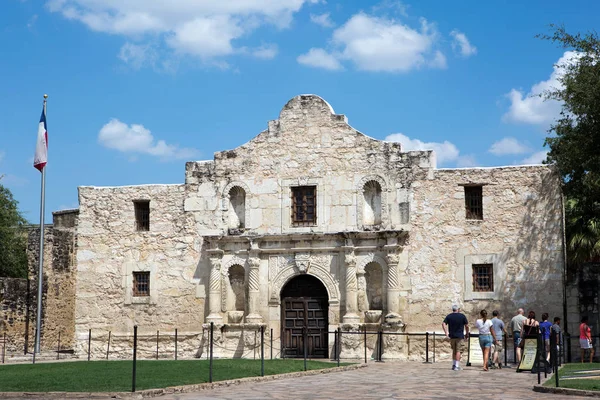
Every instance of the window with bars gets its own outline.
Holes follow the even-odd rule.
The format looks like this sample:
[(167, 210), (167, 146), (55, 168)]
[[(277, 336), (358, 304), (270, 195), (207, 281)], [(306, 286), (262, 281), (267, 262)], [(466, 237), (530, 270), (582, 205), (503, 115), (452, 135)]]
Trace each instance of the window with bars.
[(493, 264), (472, 264), (473, 284), (473, 292), (494, 292), (493, 273)]
[(150, 272), (146, 271), (140, 271), (138, 272), (133, 272), (133, 296), (150, 296), (150, 291), (149, 289), (150, 285)]
[(473, 220), (482, 220), (483, 218), (482, 186), (464, 186), (465, 196), (466, 218)]
[(292, 226), (311, 226), (316, 224), (316, 186), (300, 186), (298, 187), (292, 187)]
[(150, 223), (150, 209), (149, 205), (150, 201), (146, 200), (140, 200), (134, 201), (134, 205), (136, 224), (136, 231), (149, 231)]

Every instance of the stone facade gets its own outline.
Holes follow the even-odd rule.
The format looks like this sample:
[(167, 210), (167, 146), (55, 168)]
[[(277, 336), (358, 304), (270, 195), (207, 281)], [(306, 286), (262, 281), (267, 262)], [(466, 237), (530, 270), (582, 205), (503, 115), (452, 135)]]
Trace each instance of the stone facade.
[[(267, 129), (239, 148), (215, 153), (214, 160), (186, 163), (184, 184), (116, 187), (80, 187), (74, 267), (76, 271), (74, 340), (77, 353), (86, 354), (89, 329), (94, 332), (91, 350), (97, 356), (105, 351), (109, 331), (118, 356), (128, 356), (133, 326), (137, 326), (150, 355), (159, 329), (163, 348), (170, 352), (174, 330), (178, 328), (180, 357), (205, 356), (209, 323), (214, 323), (217, 357), (254, 357), (258, 332), (264, 326), (268, 341), (272, 332), (277, 358), (283, 346), (292, 346), (294, 330), (286, 328), (298, 293), (310, 299), (310, 289), (302, 289), (302, 276), (315, 277), (326, 294), (321, 316), (315, 317), (323, 332), (368, 330), (392, 332), (441, 331), (441, 322), (453, 303), (460, 303), (472, 321), (481, 308), (499, 309), (508, 317), (519, 306), (560, 314), (563, 276), (562, 206), (558, 175), (548, 166), (524, 166), (460, 169), (437, 169), (433, 151), (402, 152), (401, 144), (376, 140), (356, 131), (319, 96), (301, 95), (290, 100)], [(406, 336), (386, 337), (384, 358), (408, 358), (422, 343)], [(363, 357), (360, 335), (343, 335), (341, 357)], [(466, 215), (466, 192), (479, 187), (482, 219)], [(474, 291), (473, 268), (485, 268), (493, 282), (485, 291)], [(333, 353), (334, 335), (313, 333), (328, 356)], [(140, 229), (139, 203), (149, 204), (149, 226)], [(137, 276), (149, 276), (149, 290), (140, 296)], [(368, 336), (370, 352), (374, 351), (374, 336)]]

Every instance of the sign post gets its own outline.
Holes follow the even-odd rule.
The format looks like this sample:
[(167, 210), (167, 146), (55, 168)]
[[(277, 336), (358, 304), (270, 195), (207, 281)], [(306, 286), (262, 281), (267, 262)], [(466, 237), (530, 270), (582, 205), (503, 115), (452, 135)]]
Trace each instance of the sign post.
[(533, 369), (538, 358), (538, 338), (534, 336), (529, 336), (522, 339), (524, 342), (524, 346), (522, 350), (522, 356), (518, 367), (517, 372), (527, 371), (531, 371)]
[(467, 362), (466, 366), (473, 366), (471, 365), (479, 366), (483, 366), (483, 353), (480, 346), (479, 341), (479, 334), (475, 334), (471, 333), (468, 339), (468, 355)]

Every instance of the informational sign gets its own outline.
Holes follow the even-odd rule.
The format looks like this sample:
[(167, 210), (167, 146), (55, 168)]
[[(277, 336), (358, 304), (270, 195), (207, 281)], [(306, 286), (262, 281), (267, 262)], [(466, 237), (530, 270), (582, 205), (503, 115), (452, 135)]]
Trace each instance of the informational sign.
[(538, 350), (537, 343), (537, 338), (524, 338), (524, 346), (522, 350), (522, 354), (521, 361), (517, 370), (517, 372), (524, 371), (531, 371), (533, 368), (537, 359)]
[(468, 347), (468, 353), (467, 366), (475, 365), (476, 366), (483, 366), (483, 353), (480, 346), (479, 339), (479, 334), (472, 334), (469, 336)]

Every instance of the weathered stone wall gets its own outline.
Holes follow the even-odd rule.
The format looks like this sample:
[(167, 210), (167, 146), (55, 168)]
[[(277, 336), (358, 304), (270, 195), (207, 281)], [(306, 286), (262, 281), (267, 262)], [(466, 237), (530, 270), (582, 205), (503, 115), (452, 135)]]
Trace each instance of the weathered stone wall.
[[(14, 278), (0, 278), (0, 341), (6, 340), (6, 352), (11, 353), (24, 352), (27, 339), (32, 343), (33, 336), (27, 338), (25, 334), (31, 326), (30, 305), (31, 300), (28, 279)], [(30, 336), (34, 331), (29, 329)]]
[[(74, 345), (74, 332), (75, 318), (74, 314), (75, 302), (75, 284), (76, 274), (74, 256), (76, 241), (75, 229), (77, 224), (77, 210), (68, 210), (53, 213), (53, 225), (45, 227), (44, 238), (44, 255), (42, 317), (41, 346), (42, 350), (57, 350), (60, 333), (60, 344), (61, 350), (72, 350)], [(37, 303), (38, 283), (37, 278), (39, 267), (39, 228), (32, 228), (29, 233), (28, 246), (28, 257), (31, 280), (31, 310), (30, 335), (31, 350), (35, 339), (35, 330), (37, 315)]]
[[(187, 332), (183, 339), (201, 334), (204, 317), (204, 299), (197, 294), (202, 273), (198, 266), (202, 237), (189, 230), (192, 225), (183, 211), (184, 185), (149, 185), (145, 186), (112, 188), (79, 187), (80, 212), (79, 216), (77, 246), (76, 329), (78, 354), (87, 354), (88, 329), (92, 329), (92, 338), (98, 338), (93, 348), (99, 355), (106, 351), (107, 336), (110, 330), (116, 341), (133, 333), (134, 324), (139, 327), (139, 336), (155, 335), (157, 330)], [(146, 232), (136, 230), (133, 200), (150, 200), (150, 230)], [(150, 271), (150, 296), (132, 297), (132, 275), (134, 271)]]
[[(480, 309), (499, 310), (507, 322), (519, 307), (535, 311), (540, 316), (544, 311), (554, 315), (562, 315), (562, 277), (563, 273), (562, 208), (558, 177), (551, 167), (544, 166), (518, 166), (514, 167), (436, 170), (434, 179), (417, 182), (412, 185), (413, 195), (408, 269), (405, 275), (407, 291), (404, 306), (410, 330), (438, 330), (445, 315), (449, 313), (451, 304), (459, 303), (470, 320), (474, 323)], [(471, 286), (470, 264), (481, 260), (494, 262), (495, 291), (491, 294), (468, 293)], [(466, 220), (464, 189), (465, 184), (483, 184), (483, 220)]]
[[(580, 360), (579, 327), (582, 317), (587, 316), (589, 319), (588, 325), (592, 328), (592, 335), (596, 336), (600, 335), (600, 264), (596, 263), (588, 263), (577, 266), (572, 266), (569, 275), (566, 286), (567, 296), (567, 310), (568, 316), (566, 325), (563, 317), (563, 329), (571, 335), (571, 356), (573, 360)], [(595, 338), (594, 343), (596, 349), (600, 342), (599, 338)]]
[[(237, 149), (216, 153), (213, 161), (187, 162), (184, 185), (149, 185), (112, 188), (81, 187), (79, 191), (80, 211), (77, 227), (76, 346), (80, 355), (87, 352), (88, 329), (92, 329), (92, 354), (104, 354), (109, 330), (120, 353), (129, 354), (126, 346), (136, 324), (141, 336), (151, 338), (158, 330), (188, 332), (181, 345), (187, 356), (201, 355), (206, 333), (202, 326), (208, 315), (209, 292), (219, 303), (214, 318), (228, 322), (234, 307), (227, 272), (233, 264), (245, 268), (245, 280), (256, 292), (248, 292), (248, 309), (256, 306), (257, 317), (279, 337), (280, 328), (280, 290), (286, 282), (304, 271), (322, 280), (329, 293), (329, 330), (337, 328), (354, 300), (346, 294), (355, 274), (364, 274), (367, 263), (376, 262), (381, 268), (382, 309), (387, 310), (397, 302), (408, 332), (441, 331), (441, 322), (453, 303), (460, 303), (472, 322), (480, 308), (499, 309), (507, 321), (518, 306), (555, 314), (561, 312), (562, 271), (562, 208), (557, 175), (547, 166), (436, 170), (432, 151), (402, 152), (400, 144), (379, 141), (365, 136), (348, 125), (345, 116), (334, 114), (330, 106), (317, 96), (296, 96), (282, 110), (278, 120), (269, 122), (268, 129)], [(317, 187), (317, 223), (312, 227), (294, 227), (291, 222), (291, 187), (309, 185)], [(241, 326), (229, 330), (220, 324), (223, 354), (243, 354), (252, 347), (252, 333)], [(494, 292), (481, 294), (471, 292), (470, 265), (484, 262), (494, 263)], [(464, 184), (483, 184), (483, 221), (465, 220)], [(389, 339), (389, 357), (419, 357), (423, 339)], [(134, 200), (150, 200), (150, 231), (136, 232)], [(132, 297), (132, 274), (136, 271), (150, 271), (150, 296)], [(364, 321), (365, 279), (359, 277), (356, 291), (363, 290), (357, 310), (361, 313), (347, 329), (358, 329)], [(347, 355), (361, 349), (348, 337)], [(365, 197), (362, 190), (368, 181), (370, 189), (382, 191)], [(399, 296), (388, 296), (390, 285), (398, 285)], [(364, 206), (366, 198), (382, 202), (370, 208)], [(397, 263), (398, 277), (391, 273), (388, 262)], [(242, 220), (243, 226), (231, 227)], [(311, 266), (301, 272), (299, 266)]]

